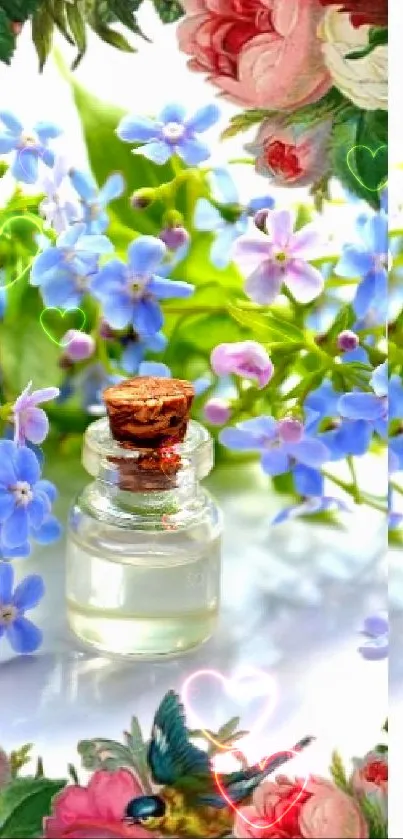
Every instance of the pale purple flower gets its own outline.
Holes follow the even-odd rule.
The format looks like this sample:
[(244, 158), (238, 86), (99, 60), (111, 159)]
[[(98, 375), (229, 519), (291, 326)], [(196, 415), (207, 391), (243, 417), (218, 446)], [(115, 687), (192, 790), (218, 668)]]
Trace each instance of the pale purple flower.
[(52, 170), (46, 170), (40, 179), (39, 186), (46, 196), (39, 206), (40, 213), (59, 235), (68, 229), (71, 223), (78, 221), (81, 214), (78, 202), (74, 200), (74, 195), (68, 175), (70, 167), (67, 159), (60, 154), (56, 159)]
[(388, 657), (389, 641), (389, 620), (386, 612), (382, 612), (369, 616), (365, 621), (362, 633), (367, 639), (365, 643), (359, 649), (360, 654), (367, 660), (381, 660)]
[(75, 362), (86, 360), (92, 356), (95, 350), (95, 342), (92, 336), (75, 329), (70, 329), (65, 334), (61, 341), (61, 345), (64, 349), (64, 354), (70, 361)]
[(299, 443), (304, 435), (304, 424), (298, 420), (292, 417), (285, 417), (278, 422), (278, 434), (281, 441), (285, 443)]
[(231, 416), (231, 408), (228, 402), (225, 399), (214, 397), (207, 401), (204, 407), (204, 415), (207, 421), (212, 425), (221, 426), (228, 422)]
[(243, 236), (236, 242), (234, 250), (234, 259), (241, 271), (246, 277), (245, 290), (249, 297), (258, 304), (265, 305), (272, 303), (280, 293), (284, 284), (297, 302), (307, 304), (320, 295), (324, 286), (324, 280), (320, 272), (306, 260), (313, 258), (315, 249), (320, 243), (320, 237), (313, 224), (309, 224), (294, 233), (293, 226), (293, 216), (288, 210), (271, 211), (267, 216), (266, 225), (267, 235), (257, 230), (254, 237)]
[(12, 408), (15, 432), (14, 439), (19, 445), (24, 445), (26, 440), (38, 445), (44, 441), (49, 429), (49, 424), (47, 416), (44, 410), (38, 407), (39, 403), (55, 399), (60, 393), (59, 388), (55, 387), (50, 387), (41, 389), (31, 392), (32, 382), (30, 382), (17, 399)]
[(211, 355), (211, 365), (214, 372), (220, 376), (225, 376), (229, 374), (235, 374), (245, 378), (255, 380), (260, 389), (266, 386), (272, 377), (274, 370), (272, 362), (267, 352), (258, 342), (250, 341), (230, 343), (224, 343), (217, 346), (213, 351)]

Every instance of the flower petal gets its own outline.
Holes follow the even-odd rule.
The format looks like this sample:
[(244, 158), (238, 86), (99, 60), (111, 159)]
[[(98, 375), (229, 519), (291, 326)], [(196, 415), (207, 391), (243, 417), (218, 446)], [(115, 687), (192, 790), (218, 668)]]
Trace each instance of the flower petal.
[(2, 110), (0, 113), (0, 119), (9, 131), (13, 133), (17, 138), (22, 133), (23, 129), (23, 125), (11, 112)]
[(184, 161), (189, 166), (196, 166), (200, 163), (207, 160), (210, 156), (210, 150), (208, 146), (196, 139), (190, 138), (183, 140), (176, 148), (176, 152)]
[(12, 565), (6, 562), (0, 562), (0, 604), (7, 605), (11, 604), (14, 579), (14, 573)]
[(293, 233), (293, 217), (290, 211), (286, 210), (273, 210), (268, 214), (266, 222), (266, 228), (270, 236), (273, 243), (282, 250), (286, 251), (290, 239)]
[(16, 146), (17, 140), (13, 135), (8, 132), (4, 132), (0, 131), (0, 154), (6, 154), (14, 150)]
[(43, 442), (48, 434), (49, 426), (48, 418), (44, 410), (35, 407), (28, 410), (25, 414), (21, 425), (20, 430), (25, 438), (35, 444), (39, 444)]
[(25, 617), (22, 616), (17, 618), (14, 622), (7, 627), (6, 634), (9, 642), (14, 651), (19, 654), (28, 654), (37, 650), (41, 645), (43, 638), (42, 632), (38, 627)]
[(371, 254), (354, 246), (347, 245), (343, 248), (342, 255), (334, 270), (337, 275), (342, 277), (351, 278), (361, 277), (369, 272), (373, 267), (373, 258)]
[(144, 361), (140, 364), (138, 373), (140, 376), (163, 377), (172, 377), (172, 373), (168, 366), (163, 363), (159, 362), (149, 361)]
[(294, 257), (305, 259), (313, 258), (316, 249), (321, 240), (316, 224), (307, 224), (300, 230), (294, 233), (291, 240), (289, 251), (292, 255)]
[(63, 531), (62, 526), (54, 515), (47, 516), (38, 529), (32, 531), (33, 538), (40, 544), (45, 545), (49, 544), (59, 539)]
[(196, 230), (206, 232), (214, 231), (223, 224), (223, 218), (219, 212), (207, 199), (201, 198), (196, 202), (194, 218), (194, 226)]
[(226, 268), (232, 260), (232, 247), (237, 237), (237, 233), (235, 225), (225, 223), (223, 227), (218, 232), (211, 248), (210, 255), (211, 263), (220, 270)]
[(140, 335), (144, 337), (159, 331), (163, 324), (163, 317), (162, 312), (157, 302), (152, 300), (140, 300), (138, 304), (135, 307), (133, 317), (133, 324), (137, 329)]
[(44, 121), (40, 121), (35, 124), (34, 129), (35, 132), (38, 136), (41, 142), (41, 143), (45, 143), (50, 139), (54, 139), (60, 136), (62, 132), (61, 128), (53, 123)]
[(97, 192), (97, 185), (94, 179), (90, 173), (84, 172), (78, 170), (72, 169), (69, 174), (70, 180), (74, 188), (78, 194), (85, 202), (96, 198)]
[(272, 476), (280, 475), (288, 471), (290, 465), (288, 456), (284, 448), (274, 448), (271, 450), (265, 451), (262, 456), (261, 463), (264, 472)]
[(0, 486), (8, 487), (15, 482), (17, 478), (15, 468), (15, 455), (17, 451), (17, 448), (14, 442), (10, 440), (0, 440)]
[(380, 418), (383, 413), (383, 406), (381, 401), (375, 394), (355, 392), (341, 395), (338, 405), (340, 414), (345, 417), (355, 420), (374, 420)]
[(34, 184), (38, 178), (38, 156), (37, 152), (27, 149), (23, 149), (17, 152), (10, 171), (14, 178), (18, 181), (29, 184)]
[(108, 178), (104, 185), (99, 192), (99, 198), (101, 203), (105, 205), (118, 198), (123, 194), (125, 187), (125, 182), (123, 176), (119, 173), (113, 173)]
[(284, 272), (281, 266), (276, 262), (269, 260), (264, 260), (259, 266), (245, 281), (245, 292), (253, 301), (261, 305), (267, 305), (273, 302), (280, 292), (284, 278)]
[(119, 138), (126, 142), (146, 142), (157, 138), (159, 133), (159, 127), (156, 121), (147, 117), (134, 115), (132, 116), (128, 115), (123, 118), (119, 124), (116, 132)]
[(45, 587), (43, 579), (38, 575), (29, 575), (22, 580), (15, 589), (12, 599), (12, 603), (18, 610), (23, 612), (36, 607), (44, 595)]
[(10, 517), (3, 523), (1, 532), (2, 540), (5, 549), (10, 548), (17, 548), (27, 542), (28, 538), (28, 518), (26, 509), (23, 507), (16, 507)]
[(37, 459), (33, 451), (25, 446), (23, 447), (19, 447), (15, 456), (16, 472), (18, 480), (27, 481), (32, 487), (39, 479), (41, 470)]
[(42, 479), (37, 482), (35, 486), (35, 490), (46, 494), (52, 504), (56, 500), (58, 496), (58, 492), (54, 484), (49, 481), (45, 479)]
[(218, 197), (221, 203), (226, 204), (239, 204), (239, 193), (235, 182), (228, 169), (220, 167), (215, 167), (211, 173), (211, 179), (214, 187), (214, 191), (218, 193)]
[(147, 289), (150, 293), (154, 295), (159, 299), (182, 298), (187, 298), (193, 294), (195, 287), (187, 282), (165, 279), (155, 275), (148, 284)]
[(10, 491), (0, 488), (0, 522), (4, 522), (12, 513), (15, 507), (15, 499), (13, 493)]
[(310, 467), (300, 464), (293, 469), (295, 489), (301, 496), (315, 496), (320, 497), (323, 495), (324, 485), (324, 479), (320, 472)]
[(152, 276), (162, 261), (166, 253), (166, 245), (159, 239), (152, 236), (141, 236), (129, 246), (128, 253), (129, 263), (133, 272), (141, 276)]
[(307, 304), (316, 298), (322, 293), (324, 286), (324, 279), (321, 273), (315, 268), (308, 263), (301, 260), (293, 260), (288, 263), (284, 279), (284, 283), (297, 301), (302, 304)]
[(159, 115), (159, 122), (161, 122), (165, 125), (168, 123), (174, 123), (183, 124), (186, 114), (186, 110), (182, 104), (178, 103), (168, 103), (163, 109)]
[(219, 440), (222, 445), (230, 449), (242, 451), (260, 451), (261, 447), (261, 444), (252, 433), (236, 428), (226, 428), (221, 431), (219, 435)]
[(304, 437), (299, 443), (291, 444), (286, 444), (284, 447), (292, 458), (293, 457), (299, 462), (307, 466), (318, 467), (322, 465), (329, 457), (329, 452), (325, 445), (321, 441)]
[(207, 130), (216, 124), (220, 117), (220, 109), (214, 104), (209, 104), (197, 110), (195, 114), (191, 118), (186, 121), (187, 128), (192, 131), (201, 133)]
[(134, 154), (140, 154), (158, 165), (163, 165), (174, 155), (173, 147), (164, 141), (154, 141), (134, 150)]

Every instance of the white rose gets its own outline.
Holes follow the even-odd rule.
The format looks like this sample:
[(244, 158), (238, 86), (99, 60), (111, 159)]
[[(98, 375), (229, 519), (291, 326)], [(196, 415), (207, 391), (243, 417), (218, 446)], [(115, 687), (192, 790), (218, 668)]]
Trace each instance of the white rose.
[(365, 25), (356, 28), (351, 24), (349, 13), (341, 13), (336, 7), (328, 10), (319, 26), (318, 35), (323, 42), (322, 49), (325, 61), (334, 81), (335, 86), (356, 105), (364, 110), (388, 109), (388, 91), (387, 46), (381, 45), (372, 50), (369, 55), (359, 59), (347, 59), (346, 55), (352, 52), (363, 49), (368, 43), (369, 26)]

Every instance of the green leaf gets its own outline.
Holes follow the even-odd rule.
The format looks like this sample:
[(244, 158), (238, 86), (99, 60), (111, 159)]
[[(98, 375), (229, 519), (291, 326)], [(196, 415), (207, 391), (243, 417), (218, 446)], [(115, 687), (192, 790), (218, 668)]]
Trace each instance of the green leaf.
[(184, 14), (184, 10), (180, 3), (175, 0), (153, 0), (153, 4), (161, 21), (164, 23), (171, 23), (180, 19)]
[(336, 785), (345, 792), (349, 794), (351, 791), (349, 782), (346, 773), (342, 759), (340, 755), (336, 750), (332, 754), (332, 760), (330, 770), (332, 777)]
[(377, 46), (388, 44), (388, 27), (374, 27), (370, 29), (369, 34), (368, 44), (362, 48), (346, 55), (344, 59), (355, 60), (368, 56)]
[(7, 839), (18, 839), (18, 837), (35, 837), (41, 835), (43, 820), (50, 813), (52, 798), (64, 788), (67, 782), (66, 780), (51, 780), (44, 778), (35, 778), (28, 777), (17, 779), (0, 791), (0, 837)]
[(228, 308), (229, 313), (234, 320), (251, 330), (261, 338), (267, 341), (276, 340), (284, 340), (297, 343), (305, 344), (305, 336), (303, 330), (271, 311), (261, 312), (254, 310), (249, 311), (238, 307), (229, 303)]
[(86, 770), (93, 771), (100, 769), (112, 771), (122, 767), (136, 768), (130, 748), (116, 741), (108, 739), (96, 738), (91, 740), (85, 740), (78, 743), (77, 749), (81, 757), (83, 766)]
[(86, 27), (84, 15), (79, 6), (80, 5), (67, 3), (65, 6), (66, 19), (75, 44), (78, 50), (78, 54), (73, 64), (73, 68), (77, 67), (85, 53), (87, 41), (86, 36)]
[(332, 325), (326, 334), (327, 341), (332, 342), (336, 340), (340, 332), (351, 328), (355, 321), (355, 315), (352, 306), (348, 305), (340, 309)]
[(132, 53), (136, 53), (136, 48), (132, 46), (122, 34), (98, 22), (91, 24), (92, 28), (100, 38), (103, 41), (113, 46), (121, 51)]
[(23, 22), (27, 20), (32, 13), (39, 7), (41, 0), (1, 0), (0, 5), (4, 10), (10, 19), (13, 21)]
[(37, 10), (32, 19), (32, 39), (35, 46), (39, 61), (39, 69), (41, 73), (52, 48), (53, 38), (54, 21), (45, 4), (44, 5)]
[(137, 718), (133, 716), (131, 723), (131, 727), (130, 732), (125, 733), (126, 742), (132, 756), (134, 765), (139, 776), (143, 783), (145, 788), (151, 792), (150, 783), (150, 771), (147, 756), (147, 745), (143, 737), (141, 727)]
[(229, 126), (222, 132), (221, 137), (222, 140), (228, 139), (248, 130), (253, 126), (261, 123), (266, 119), (276, 116), (278, 112), (259, 109), (251, 109), (236, 115), (231, 118)]
[(128, 2), (128, 0), (109, 0), (108, 4), (109, 10), (116, 20), (123, 24), (134, 33), (144, 36), (135, 16), (134, 12), (142, 4), (137, 0), (133, 3)]
[(14, 52), (16, 40), (11, 28), (11, 22), (4, 10), (0, 7), (0, 60), (9, 65)]
[(318, 101), (285, 115), (285, 123), (289, 125), (306, 124), (310, 127), (315, 124), (333, 116), (336, 112), (340, 112), (351, 107), (350, 103), (340, 92), (337, 88), (333, 87)]
[(240, 723), (240, 716), (235, 716), (222, 726), (217, 733), (216, 739), (220, 742), (224, 742), (232, 737), (237, 730)]
[(374, 799), (364, 798), (360, 798), (360, 806), (368, 824), (369, 830), (369, 839), (387, 839), (388, 835), (388, 829), (387, 820), (378, 802)]

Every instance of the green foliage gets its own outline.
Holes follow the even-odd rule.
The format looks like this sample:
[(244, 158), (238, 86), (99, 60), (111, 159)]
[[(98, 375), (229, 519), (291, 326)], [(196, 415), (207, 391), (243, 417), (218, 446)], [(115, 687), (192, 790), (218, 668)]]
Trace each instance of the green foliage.
[(387, 839), (388, 835), (388, 829), (387, 820), (378, 802), (374, 799), (367, 798), (360, 799), (360, 806), (368, 825), (369, 831), (369, 839)]
[(332, 159), (332, 168), (335, 174), (346, 188), (372, 205), (376, 209), (380, 208), (379, 192), (387, 183), (387, 114), (383, 111), (371, 111), (361, 112), (356, 108), (347, 121), (335, 123), (333, 132), (331, 153)]
[(336, 750), (332, 754), (332, 760), (330, 768), (330, 772), (335, 784), (341, 789), (345, 792), (349, 794), (351, 793), (351, 787), (347, 777), (343, 761), (340, 755)]
[(388, 41), (388, 27), (372, 27), (369, 31), (368, 40), (368, 44), (362, 48), (346, 55), (346, 58), (350, 60), (356, 60), (367, 56), (378, 46), (383, 45), (387, 45)]
[(49, 814), (53, 797), (66, 785), (66, 780), (51, 780), (44, 778), (25, 777), (16, 779), (0, 791), (0, 837), (7, 839), (28, 839), (42, 835), (43, 818)]

